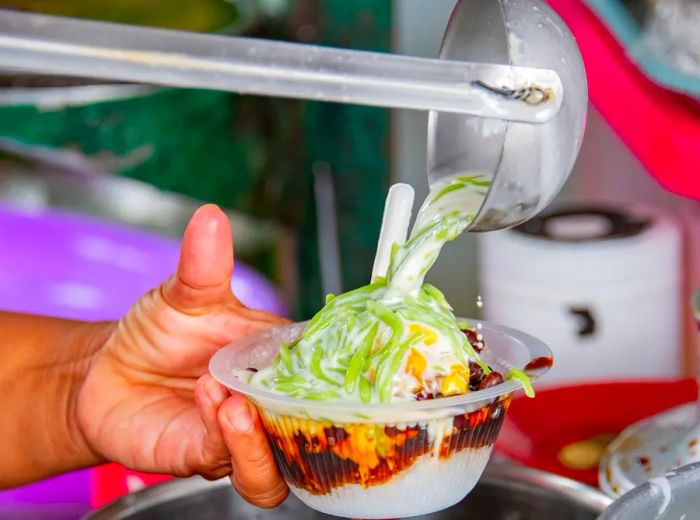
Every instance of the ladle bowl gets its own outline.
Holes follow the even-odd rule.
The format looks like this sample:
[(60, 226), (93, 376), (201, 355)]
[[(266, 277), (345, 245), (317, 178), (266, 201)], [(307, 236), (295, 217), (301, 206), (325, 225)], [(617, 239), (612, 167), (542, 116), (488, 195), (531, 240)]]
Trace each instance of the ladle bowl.
[[(428, 137), (428, 180), (431, 185), (458, 175), (480, 175), (492, 184), (469, 231), (484, 231), (505, 228), (519, 224), (540, 212), (559, 192), (571, 171), (579, 151), (585, 126), (588, 96), (585, 71), (578, 47), (568, 28), (547, 4), (538, 0), (459, 0), (451, 16), (440, 52), (440, 59), (549, 69), (556, 72), (562, 84), (563, 99), (559, 110), (549, 121), (538, 123), (509, 120), (435, 111), (430, 111)], [(518, 97), (533, 104), (553, 93), (531, 86), (522, 89), (502, 87), (511, 83), (505, 76), (479, 84), (483, 88), (510, 98)]]

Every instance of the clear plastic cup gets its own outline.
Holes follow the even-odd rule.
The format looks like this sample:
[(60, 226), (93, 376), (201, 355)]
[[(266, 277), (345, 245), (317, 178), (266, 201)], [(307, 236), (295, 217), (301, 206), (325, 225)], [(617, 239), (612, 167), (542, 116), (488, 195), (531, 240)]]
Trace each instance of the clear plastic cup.
[[(517, 381), (509, 380), (495, 386), (461, 395), (430, 400), (379, 404), (306, 400), (293, 398), (249, 385), (235, 376), (235, 370), (249, 368), (259, 369), (268, 366), (277, 354), (280, 344), (296, 341), (307, 324), (303, 322), (249, 336), (218, 351), (210, 361), (210, 371), (214, 378), (230, 389), (246, 395), (258, 408), (275, 457), (292, 492), (311, 508), (331, 515), (371, 519), (406, 517), (431, 513), (451, 506), (462, 500), (472, 489), (483, 472), (514, 392), (522, 387)], [(504, 374), (511, 368), (525, 369), (531, 378), (540, 377), (551, 365), (551, 350), (540, 341), (516, 330), (474, 320), (467, 320), (478, 327), (486, 346), (481, 357), (495, 369)]]

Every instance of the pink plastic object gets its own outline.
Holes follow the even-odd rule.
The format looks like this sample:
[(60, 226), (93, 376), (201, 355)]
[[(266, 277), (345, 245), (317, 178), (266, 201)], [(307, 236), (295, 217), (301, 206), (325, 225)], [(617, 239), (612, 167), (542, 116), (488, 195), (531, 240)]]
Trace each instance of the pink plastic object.
[[(86, 320), (116, 319), (123, 315), (138, 297), (170, 275), (176, 267), (180, 243), (157, 235), (73, 214), (53, 210), (30, 214), (0, 205), (0, 309)], [(95, 470), (76, 472), (22, 488), (0, 493), (0, 518), (73, 519), (88, 510), (91, 504), (98, 505), (124, 494), (135, 482), (149, 484), (165, 477), (140, 475), (115, 465), (108, 465)], [(246, 305), (285, 315), (285, 308), (280, 297), (269, 282), (243, 263), (237, 262), (232, 284), (237, 295)]]
[(700, 200), (700, 173), (697, 167), (700, 162), (700, 105), (696, 100), (670, 91), (658, 85), (643, 73), (627, 56), (623, 48), (610, 31), (585, 4), (582, 0), (547, 0), (551, 6), (568, 25), (576, 39), (583, 57), (588, 79), (590, 100), (626, 144), (662, 186), (672, 192)]

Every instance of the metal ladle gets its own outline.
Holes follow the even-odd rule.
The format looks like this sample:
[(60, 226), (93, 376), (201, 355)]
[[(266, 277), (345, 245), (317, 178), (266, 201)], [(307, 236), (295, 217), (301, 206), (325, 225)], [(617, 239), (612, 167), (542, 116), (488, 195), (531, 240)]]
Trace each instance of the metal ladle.
[[(468, 231), (488, 231), (517, 225), (540, 212), (559, 192), (571, 171), (579, 151), (584, 131), (588, 97), (585, 71), (579, 50), (568, 28), (546, 3), (535, 0), (460, 0), (452, 13), (440, 51), (440, 59), (544, 68), (555, 71), (563, 86), (563, 99), (559, 110), (553, 118), (538, 124), (502, 119), (432, 111), (429, 117), (428, 148), (428, 177), (430, 185), (455, 175), (478, 174), (491, 181), (491, 187)], [(504, 85), (500, 90), (501, 95), (513, 97), (546, 96), (545, 92), (512, 90)]]
[(578, 49), (563, 22), (543, 3), (536, 0), (459, 0), (445, 34), (440, 60), (434, 60), (245, 38), (208, 35), (152, 29), (0, 10), (0, 68), (33, 72), (308, 99), (438, 111), (430, 114), (429, 183), (453, 174), (476, 172), (494, 181), (472, 228), (479, 230), (504, 228), (533, 216), (556, 194), (569, 174), (580, 145), (586, 106), (585, 77)]

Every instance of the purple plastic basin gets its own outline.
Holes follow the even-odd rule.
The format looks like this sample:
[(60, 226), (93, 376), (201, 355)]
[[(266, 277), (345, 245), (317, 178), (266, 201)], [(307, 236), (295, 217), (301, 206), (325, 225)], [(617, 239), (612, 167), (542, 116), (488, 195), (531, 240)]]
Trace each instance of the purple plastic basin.
[[(150, 233), (67, 212), (52, 210), (30, 213), (0, 205), (0, 309), (5, 310), (85, 320), (118, 319), (146, 291), (156, 286), (175, 270), (179, 253), (179, 242)], [(0, 493), (0, 518), (28, 518), (59, 519), (75, 518), (90, 507), (89, 471), (80, 471), (21, 488)], [(282, 300), (273, 285), (262, 276), (241, 262), (237, 262), (232, 282), (233, 290), (245, 305), (284, 315), (286, 310)]]

